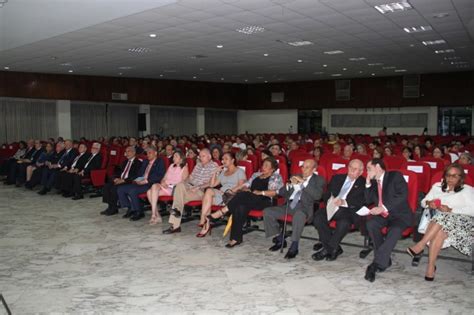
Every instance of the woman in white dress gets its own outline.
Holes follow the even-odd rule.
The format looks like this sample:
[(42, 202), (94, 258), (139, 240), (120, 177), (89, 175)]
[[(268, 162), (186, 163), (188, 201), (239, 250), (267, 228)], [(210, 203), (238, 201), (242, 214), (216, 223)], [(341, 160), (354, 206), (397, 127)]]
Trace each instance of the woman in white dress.
[(465, 255), (471, 255), (473, 218), (474, 214), (474, 191), (472, 187), (464, 184), (465, 173), (460, 165), (456, 164), (452, 164), (447, 166), (444, 172), (442, 182), (434, 184), (430, 191), (421, 202), (422, 206), (437, 210), (435, 214), (432, 218), (421, 241), (411, 247), (407, 248), (407, 253), (413, 257), (420, 256), (428, 242), (429, 244), (429, 260), (425, 276), (425, 280), (433, 282), (436, 269), (436, 262), (438, 254), (443, 247), (452, 246)]

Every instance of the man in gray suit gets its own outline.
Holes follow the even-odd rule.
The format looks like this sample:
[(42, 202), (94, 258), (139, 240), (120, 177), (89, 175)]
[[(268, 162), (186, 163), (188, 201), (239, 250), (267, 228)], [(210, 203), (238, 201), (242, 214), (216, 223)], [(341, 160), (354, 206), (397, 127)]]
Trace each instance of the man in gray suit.
[(308, 222), (312, 219), (314, 211), (314, 203), (319, 201), (322, 197), (325, 181), (321, 176), (315, 174), (317, 163), (311, 159), (305, 160), (301, 168), (302, 172), (302, 176), (292, 176), (290, 180), (291, 184), (284, 185), (277, 193), (286, 199), (286, 205), (271, 207), (264, 209), (264, 222), (266, 237), (271, 237), (277, 235), (275, 245), (268, 250), (272, 251), (276, 251), (287, 245), (284, 239), (283, 231), (280, 233), (280, 226), (278, 219), (284, 216), (287, 208), (288, 214), (292, 215), (292, 228), (291, 245), (285, 257), (287, 259), (293, 259), (298, 253), (298, 243), (305, 225)]

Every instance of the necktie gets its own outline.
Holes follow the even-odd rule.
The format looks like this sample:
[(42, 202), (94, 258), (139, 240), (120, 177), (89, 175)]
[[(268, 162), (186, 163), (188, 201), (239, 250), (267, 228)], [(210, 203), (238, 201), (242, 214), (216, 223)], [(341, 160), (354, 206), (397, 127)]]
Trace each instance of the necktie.
[(342, 199), (348, 192), (351, 186), (352, 182), (350, 179), (347, 179), (342, 187), (340, 192), (337, 197)]
[(127, 164), (121, 176), (121, 179), (126, 179), (128, 177), (128, 173), (130, 168), (131, 162), (131, 160), (128, 160)]
[(378, 202), (379, 200), (378, 205), (379, 207), (383, 205), (382, 190), (382, 182), (379, 180), (377, 180), (378, 188)]
[(155, 161), (150, 161), (147, 167), (144, 175), (144, 179), (147, 180), (148, 178), (149, 173)]
[(303, 187), (298, 191), (297, 191), (293, 199), (290, 204), (290, 208), (293, 209), (297, 206), (298, 203), (303, 191)]
[(73, 164), (71, 165), (71, 169), (72, 169), (76, 166), (77, 162), (82, 155), (83, 154), (81, 154), (77, 156), (74, 160)]
[(59, 166), (60, 164), (61, 166), (64, 161), (69, 152), (67, 150), (62, 156), (58, 162)]
[(96, 155), (91, 155), (91, 156), (88, 160), (84, 167), (84, 169), (87, 168), (87, 167), (91, 161), (94, 157)]

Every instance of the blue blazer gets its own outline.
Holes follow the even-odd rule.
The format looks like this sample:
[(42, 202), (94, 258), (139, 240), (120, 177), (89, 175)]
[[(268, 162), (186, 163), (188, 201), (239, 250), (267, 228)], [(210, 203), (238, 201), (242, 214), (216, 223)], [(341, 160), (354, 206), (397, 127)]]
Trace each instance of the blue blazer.
[[(165, 168), (164, 163), (162, 159), (157, 158), (152, 166), (148, 176), (148, 184), (151, 185), (161, 182), (161, 181), (165, 174)], [(143, 177), (147, 168), (149, 164), (149, 160), (145, 159), (147, 160), (144, 160), (138, 173), (138, 177)]]

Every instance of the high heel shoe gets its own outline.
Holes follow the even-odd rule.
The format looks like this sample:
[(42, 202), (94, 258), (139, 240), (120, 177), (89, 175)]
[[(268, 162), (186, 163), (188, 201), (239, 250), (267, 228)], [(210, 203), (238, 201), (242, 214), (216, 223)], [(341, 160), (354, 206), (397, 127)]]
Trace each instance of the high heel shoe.
[(421, 255), (424, 252), (422, 251), (418, 253), (414, 252), (409, 246), (406, 250), (407, 254), (413, 258), (414, 258)]
[(216, 211), (220, 213), (219, 217), (215, 217), (211, 214), (206, 217), (208, 218), (210, 222), (215, 222), (219, 220), (226, 215), (225, 214), (225, 213), (221, 210)]
[(196, 234), (196, 237), (201, 238), (205, 237), (206, 235), (207, 237), (207, 234), (211, 235), (212, 230), (212, 226), (211, 226), (209, 221), (207, 221), (203, 226), (203, 227), (207, 225), (208, 227), (208, 228), (205, 233), (199, 232), (200, 233)]
[[(434, 281), (434, 275), (433, 273), (433, 277), (429, 277), (425, 275), (425, 280), (427, 281), (431, 281), (429, 282)], [(437, 269), (435, 265), (434, 271), (436, 272), (436, 268)]]

